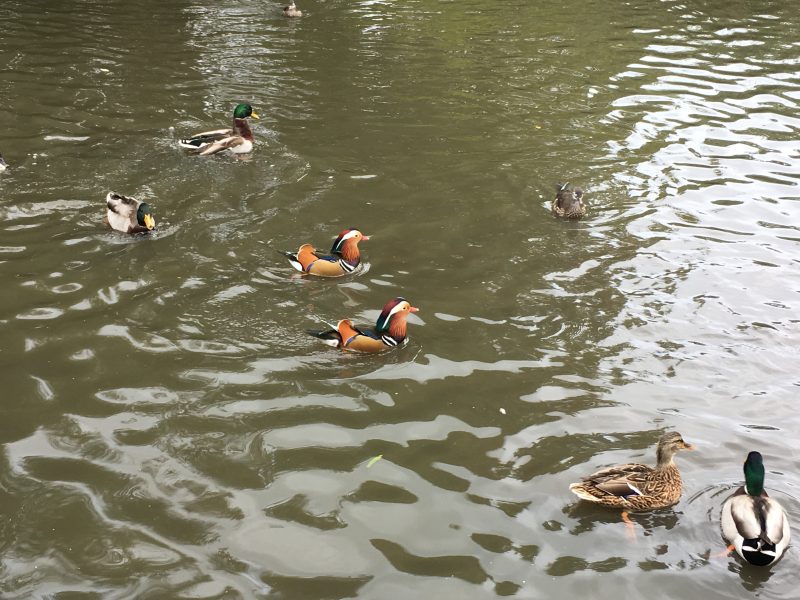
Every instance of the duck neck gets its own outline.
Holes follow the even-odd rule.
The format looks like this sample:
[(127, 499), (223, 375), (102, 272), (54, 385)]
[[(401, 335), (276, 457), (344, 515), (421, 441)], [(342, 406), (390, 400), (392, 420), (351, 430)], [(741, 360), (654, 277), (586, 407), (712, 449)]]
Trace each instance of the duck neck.
[(245, 139), (252, 141), (253, 139), (253, 135), (248, 123), (246, 119), (233, 118), (233, 128), (234, 134), (242, 137)]
[(752, 496), (760, 496), (764, 490), (764, 468), (762, 463), (758, 465), (746, 463), (744, 468), (745, 478), (745, 488), (747, 493)]
[(388, 334), (392, 337), (398, 340), (402, 340), (406, 337), (407, 329), (407, 323), (405, 315), (395, 315), (390, 321), (388, 329)]
[(360, 260), (360, 253), (358, 248), (358, 244), (351, 240), (347, 240), (343, 245), (340, 253), (343, 259), (348, 262), (352, 264), (357, 264)]
[(676, 468), (673, 460), (674, 455), (674, 451), (671, 451), (666, 448), (660, 447), (657, 450), (657, 468), (661, 469)]

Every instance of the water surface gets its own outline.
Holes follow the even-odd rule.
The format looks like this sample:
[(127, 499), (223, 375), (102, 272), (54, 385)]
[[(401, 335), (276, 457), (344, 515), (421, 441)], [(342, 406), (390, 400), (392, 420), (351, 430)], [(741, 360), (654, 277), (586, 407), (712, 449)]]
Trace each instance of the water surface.
[[(798, 14), (792, 2), (571, 2), (318, 1), (301, 4), (303, 19), (284, 20), (280, 3), (230, 0), (11, 2), (0, 5), (0, 150), (12, 168), (0, 175), (0, 367), (0, 595), (4, 597), (201, 598), (490, 598), (501, 597), (794, 598), (799, 583), (795, 548), (771, 571), (749, 569), (735, 559), (719, 558), (718, 511), (751, 448), (765, 454), (768, 488), (800, 523), (797, 414), (800, 263)], [(617, 513), (577, 503), (566, 487), (584, 473), (621, 461), (653, 462), (655, 443), (663, 429), (676, 429), (699, 450), (677, 457), (685, 482), (684, 499), (674, 508), (636, 517), (637, 540), (629, 543)], [(369, 324), (387, 300), (400, 294), (419, 306), (406, 347), (382, 356), (342, 356), (302, 332), (344, 317)], [(371, 235), (360, 274), (336, 282), (298, 278), (275, 250), (293, 250), (306, 240), (323, 247), (349, 225)], [(239, 101), (249, 101), (263, 118), (253, 124), (258, 144), (251, 157), (188, 158), (175, 145), (180, 135), (224, 125)], [(147, 239), (125, 237), (102, 228), (103, 198), (112, 189), (152, 203), (160, 229)], [(590, 213), (580, 222), (556, 221), (547, 209), (559, 180), (585, 187)]]

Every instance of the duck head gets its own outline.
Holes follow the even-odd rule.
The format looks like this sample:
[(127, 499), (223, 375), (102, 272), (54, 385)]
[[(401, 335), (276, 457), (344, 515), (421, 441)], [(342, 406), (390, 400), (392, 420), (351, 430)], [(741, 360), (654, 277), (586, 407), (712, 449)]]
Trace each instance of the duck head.
[(657, 460), (658, 466), (665, 466), (672, 462), (672, 459), (675, 453), (680, 450), (692, 450), (695, 448), (690, 444), (686, 443), (678, 432), (667, 432), (660, 438), (657, 449)]
[(251, 117), (255, 119), (259, 119), (258, 115), (254, 112), (252, 106), (246, 103), (241, 103), (235, 107), (233, 115), (234, 119), (245, 119)]
[(743, 467), (745, 478), (745, 488), (748, 495), (755, 496), (760, 496), (763, 491), (765, 471), (763, 463), (763, 457), (758, 451), (750, 451), (747, 457)]
[(142, 202), (139, 206), (137, 212), (137, 220), (138, 224), (150, 230), (155, 229), (155, 220), (152, 214), (151, 208), (149, 204)]
[(400, 297), (396, 297), (387, 302), (377, 320), (376, 327), (376, 331), (381, 334), (388, 334), (397, 339), (401, 340), (406, 337), (407, 321), (408, 314), (420, 311), (419, 309), (413, 306), (404, 298)]
[(349, 262), (358, 262), (360, 255), (358, 247), (358, 243), (363, 240), (369, 240), (369, 236), (365, 236), (357, 229), (351, 228), (342, 231), (334, 241), (331, 249), (331, 253), (340, 255)]

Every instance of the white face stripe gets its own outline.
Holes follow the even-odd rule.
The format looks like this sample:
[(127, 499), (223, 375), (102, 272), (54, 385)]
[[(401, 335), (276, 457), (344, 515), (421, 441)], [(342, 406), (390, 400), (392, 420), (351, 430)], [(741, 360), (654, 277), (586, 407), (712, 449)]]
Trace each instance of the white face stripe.
[(341, 242), (343, 242), (348, 239), (352, 238), (359, 234), (359, 231), (354, 229), (349, 232), (343, 236), (342, 235)]
[(393, 308), (387, 316), (383, 324), (383, 327), (386, 327), (391, 319), (392, 316), (398, 312), (402, 311), (407, 303), (407, 300), (399, 303)]
[(637, 495), (642, 496), (644, 495), (640, 489), (639, 489), (631, 483), (627, 482), (628, 487), (637, 494)]

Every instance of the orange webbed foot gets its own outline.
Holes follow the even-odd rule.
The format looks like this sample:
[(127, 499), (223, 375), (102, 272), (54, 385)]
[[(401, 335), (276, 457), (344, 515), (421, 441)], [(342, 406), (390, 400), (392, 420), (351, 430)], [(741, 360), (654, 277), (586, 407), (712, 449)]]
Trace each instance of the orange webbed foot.
[(636, 540), (636, 535), (635, 526), (634, 522), (630, 519), (627, 511), (623, 511), (621, 515), (626, 527), (626, 536), (628, 540), (632, 542)]
[(729, 556), (731, 552), (735, 551), (735, 546), (731, 544), (727, 546), (725, 550), (717, 553), (712, 554), (712, 558), (725, 558)]

